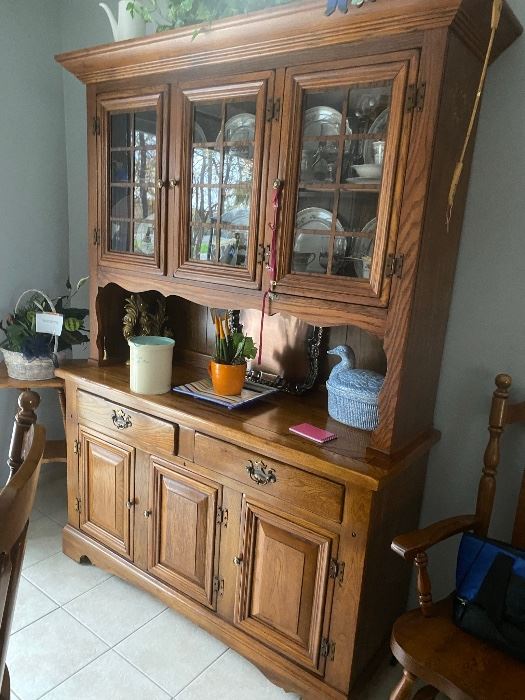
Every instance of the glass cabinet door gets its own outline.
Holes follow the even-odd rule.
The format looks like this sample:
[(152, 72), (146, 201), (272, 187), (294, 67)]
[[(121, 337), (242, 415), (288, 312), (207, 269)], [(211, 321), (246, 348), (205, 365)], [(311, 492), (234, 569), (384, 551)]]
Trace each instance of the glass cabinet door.
[(282, 128), (288, 130), (287, 171), (291, 173), (285, 180), (284, 205), (281, 230), (284, 253), (277, 287), (284, 291), (328, 298), (348, 298), (348, 294), (376, 300), (382, 293), (385, 256), (394, 249), (392, 216), (395, 180), (406, 151), (399, 147), (408, 118), (404, 120), (404, 107), (409, 65), (405, 62), (362, 69), (345, 69), (308, 75), (289, 76), (287, 88), (291, 106)]
[(147, 270), (164, 272), (164, 236), (162, 231), (164, 190), (169, 187), (169, 182), (162, 176), (165, 171), (165, 145), (163, 139), (164, 113), (164, 92), (157, 92), (125, 97), (103, 97), (98, 103), (101, 125), (99, 156), (101, 245), (100, 250), (100, 262), (114, 266), (137, 267)]
[(271, 73), (244, 83), (212, 87), (182, 87), (181, 94), (183, 125), (181, 131), (184, 139), (181, 168), (181, 232), (176, 258), (175, 276), (214, 281), (236, 286), (256, 287), (261, 273), (257, 265), (257, 247), (263, 227), (259, 213), (260, 203), (265, 201), (261, 189), (265, 180), (265, 166), (264, 147), (266, 126), (265, 117), (267, 95), (271, 85)]

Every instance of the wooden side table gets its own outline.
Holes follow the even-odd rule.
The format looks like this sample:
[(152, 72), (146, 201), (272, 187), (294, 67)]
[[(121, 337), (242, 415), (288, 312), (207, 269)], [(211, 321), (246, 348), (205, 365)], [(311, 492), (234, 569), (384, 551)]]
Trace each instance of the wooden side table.
[[(64, 433), (65, 435), (66, 415), (66, 404), (64, 388), (64, 383), (62, 379), (55, 377), (45, 380), (18, 380), (8, 377), (5, 363), (0, 363), (0, 390), (5, 389), (17, 389), (21, 393), (28, 390), (32, 390), (36, 393), (43, 388), (51, 388), (56, 389), (60, 406), (64, 427)], [(67, 462), (66, 439), (61, 440), (47, 440), (43, 460), (44, 463), (55, 462)]]

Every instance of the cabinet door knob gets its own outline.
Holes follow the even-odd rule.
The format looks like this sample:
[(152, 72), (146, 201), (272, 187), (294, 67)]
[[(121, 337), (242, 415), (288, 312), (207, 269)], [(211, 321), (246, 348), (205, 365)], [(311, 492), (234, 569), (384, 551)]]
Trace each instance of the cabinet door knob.
[(236, 566), (240, 566), (242, 564), (243, 560), (242, 554), (238, 556), (236, 556), (233, 558), (233, 562)]
[(127, 508), (129, 509), (133, 508), (133, 507), (135, 504), (134, 500), (127, 500), (126, 505)]
[(157, 182), (157, 188), (158, 190), (162, 190), (163, 188), (168, 186), (168, 181), (163, 181), (162, 179), (158, 179)]
[(151, 516), (152, 512), (151, 510), (145, 510), (143, 514), (145, 518), (149, 518)]
[(179, 185), (179, 180), (175, 178), (171, 178), (168, 182), (169, 182), (169, 188), (172, 189), (173, 189)]

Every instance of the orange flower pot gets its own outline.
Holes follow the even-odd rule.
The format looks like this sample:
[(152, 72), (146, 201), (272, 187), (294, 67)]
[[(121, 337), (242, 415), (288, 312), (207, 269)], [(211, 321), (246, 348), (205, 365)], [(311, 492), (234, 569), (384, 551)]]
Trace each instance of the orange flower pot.
[(234, 365), (222, 364), (210, 361), (208, 368), (214, 390), (216, 394), (224, 396), (240, 395), (245, 379), (247, 366), (246, 363)]

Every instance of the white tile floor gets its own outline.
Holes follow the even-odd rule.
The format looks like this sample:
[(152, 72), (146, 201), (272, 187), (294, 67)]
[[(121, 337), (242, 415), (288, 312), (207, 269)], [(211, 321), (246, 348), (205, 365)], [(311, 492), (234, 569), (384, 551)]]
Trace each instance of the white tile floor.
[[(266, 679), (254, 666), (220, 642), (151, 596), (93, 566), (78, 564), (61, 554), (61, 529), (66, 520), (64, 471), (61, 466), (44, 465), (29, 532), (24, 566), (15, 613), (8, 658), (14, 700), (167, 700), (273, 700), (278, 698), (298, 700), (298, 696), (286, 693)], [(384, 666), (355, 700), (386, 700), (400, 675), (400, 668)]]

